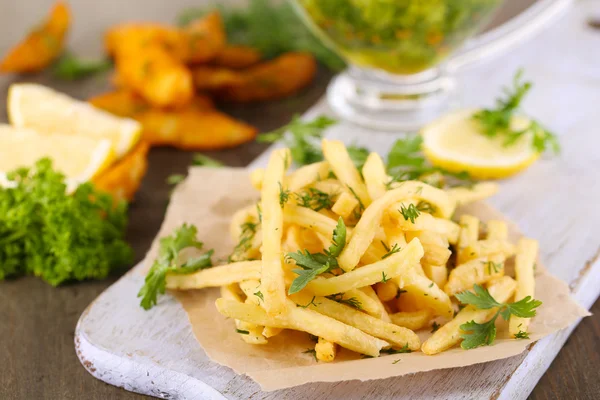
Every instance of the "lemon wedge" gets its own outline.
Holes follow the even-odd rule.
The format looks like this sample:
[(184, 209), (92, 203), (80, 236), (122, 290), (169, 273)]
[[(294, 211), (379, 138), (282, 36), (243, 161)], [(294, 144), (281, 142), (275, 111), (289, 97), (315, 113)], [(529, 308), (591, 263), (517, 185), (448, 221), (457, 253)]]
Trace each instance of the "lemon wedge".
[(0, 184), (7, 185), (6, 173), (20, 167), (30, 167), (38, 160), (45, 157), (52, 159), (54, 168), (64, 174), (69, 185), (78, 184), (90, 180), (98, 175), (114, 162), (115, 156), (111, 142), (107, 139), (95, 139), (83, 136), (63, 135), (44, 135), (28, 129), (17, 128), (4, 124), (0, 124)]
[[(482, 179), (491, 179), (504, 178), (515, 174), (525, 169), (540, 157), (531, 144), (532, 138), (530, 134), (524, 134), (516, 141), (509, 146), (505, 146), (505, 139), (501, 137), (495, 137), (491, 138), (482, 134), (478, 122), (472, 119), (473, 114), (479, 110), (473, 109), (466, 109), (452, 112), (425, 126), (421, 132), (423, 139), (423, 151), (425, 155), (434, 166), (441, 167), (453, 172), (467, 171), (473, 178)], [(523, 130), (529, 126), (530, 120), (523, 117), (513, 117), (510, 129)]]
[(118, 158), (122, 157), (138, 142), (141, 132), (141, 125), (132, 119), (116, 117), (85, 102), (80, 101), (41, 85), (27, 83), (10, 85), (8, 97), (8, 112), (9, 120), (15, 127), (32, 129), (42, 134), (54, 134), (82, 136), (95, 139), (108, 139), (113, 145)]

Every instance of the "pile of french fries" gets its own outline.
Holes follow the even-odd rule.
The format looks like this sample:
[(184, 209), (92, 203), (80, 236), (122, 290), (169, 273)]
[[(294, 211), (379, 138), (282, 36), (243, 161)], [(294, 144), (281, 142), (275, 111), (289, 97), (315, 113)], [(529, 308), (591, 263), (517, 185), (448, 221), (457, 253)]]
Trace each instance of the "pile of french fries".
[[(420, 350), (429, 356), (451, 348), (461, 342), (460, 325), (469, 321), (486, 322), (497, 309), (477, 309), (470, 305), (460, 309), (454, 295), (473, 288), (475, 284), (484, 286), (497, 301), (518, 300), (534, 294), (534, 268), (538, 242), (524, 238), (515, 246), (509, 242), (506, 222), (491, 220), (485, 226), (474, 216), (462, 215), (458, 221), (451, 220), (456, 207), (488, 197), (496, 191), (496, 184), (481, 183), (469, 188), (438, 189), (420, 181), (392, 182), (379, 155), (371, 152), (360, 173), (353, 164), (342, 141), (323, 140), (322, 145), (325, 161), (307, 165), (289, 173), (290, 153), (288, 149), (273, 150), (266, 169), (254, 171), (251, 176), (252, 183), (261, 193), (260, 202), (236, 212), (231, 221), (231, 236), (237, 243), (229, 264), (206, 269), (190, 275), (167, 274), (167, 289), (186, 290), (216, 286), (221, 288), (221, 296), (215, 304), (221, 314), (234, 320), (241, 339), (250, 344), (266, 344), (270, 338), (287, 329), (302, 331), (318, 338), (314, 348), (318, 361), (334, 361), (339, 346), (367, 356), (377, 357), (382, 352), (407, 352)], [(341, 217), (347, 227), (346, 245), (337, 258), (338, 269), (316, 277), (297, 293), (289, 294), (290, 284), (298, 276), (293, 270), (298, 268), (287, 254), (299, 251), (322, 252), (332, 244), (332, 233)], [(303, 206), (299, 200), (304, 194), (318, 191), (332, 197), (331, 206), (317, 210)], [(527, 331), (528, 319), (511, 318), (508, 332)], [(416, 331), (429, 328), (434, 323), (442, 326), (422, 343)], [(514, 278), (505, 275), (505, 262), (516, 254)], [(406, 216), (407, 209), (422, 210), (416, 215)]]
[(172, 146), (188, 150), (212, 150), (233, 147), (253, 139), (258, 131), (254, 127), (218, 111), (214, 106), (213, 99), (243, 103), (276, 99), (296, 93), (312, 81), (316, 72), (316, 62), (313, 56), (307, 53), (286, 53), (274, 59), (264, 61), (259, 51), (251, 47), (227, 44), (226, 35), (219, 12), (213, 12), (191, 23), (182, 29), (153, 23), (123, 23), (110, 28), (105, 35), (105, 50), (115, 60), (116, 72), (113, 81), (118, 89), (92, 98), (88, 101), (95, 106), (120, 116), (134, 118), (142, 124), (144, 139), (152, 146)]

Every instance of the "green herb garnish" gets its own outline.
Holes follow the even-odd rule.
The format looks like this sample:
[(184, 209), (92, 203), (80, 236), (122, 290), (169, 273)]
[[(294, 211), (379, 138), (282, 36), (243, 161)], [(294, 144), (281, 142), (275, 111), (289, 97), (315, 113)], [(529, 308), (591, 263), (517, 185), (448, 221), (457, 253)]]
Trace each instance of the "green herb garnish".
[(489, 345), (494, 342), (496, 335), (495, 321), (500, 314), (504, 320), (508, 320), (511, 315), (523, 318), (530, 318), (536, 315), (536, 309), (543, 303), (528, 296), (516, 302), (510, 303), (500, 303), (495, 300), (486, 289), (479, 285), (474, 284), (474, 292), (466, 291), (456, 294), (456, 298), (463, 304), (470, 305), (480, 309), (486, 309), (499, 308), (494, 316), (488, 321), (481, 324), (471, 321), (461, 325), (460, 328), (463, 332), (460, 336), (464, 339), (460, 346), (464, 349), (470, 349), (485, 345)]
[(312, 254), (306, 249), (304, 253), (300, 250), (296, 253), (287, 253), (286, 258), (294, 260), (297, 266), (303, 268), (293, 270), (298, 276), (293, 281), (288, 291), (288, 294), (296, 293), (303, 289), (309, 282), (315, 279), (318, 275), (329, 272), (335, 269), (339, 268), (337, 258), (345, 246), (346, 242), (346, 227), (341, 216), (333, 232), (332, 245), (323, 253), (318, 253)]
[(282, 209), (287, 202), (289, 200), (290, 192), (289, 190), (284, 190), (282, 185), (280, 181), (279, 184), (279, 203)]
[(382, 256), (382, 259), (384, 259), (400, 251), (401, 250), (400, 245), (399, 247), (397, 243), (394, 243), (393, 247), (391, 248), (384, 243), (386, 242), (380, 241), (387, 252), (387, 253)]
[(178, 259), (180, 251), (186, 248), (202, 249), (203, 243), (196, 239), (197, 229), (194, 225), (183, 224), (170, 235), (160, 239), (158, 253), (157, 257), (145, 278), (145, 282), (137, 296), (142, 298), (140, 305), (147, 310), (157, 304), (157, 298), (159, 294), (164, 294), (166, 289), (166, 277), (168, 273), (177, 274), (189, 274), (199, 270), (209, 268), (213, 266), (211, 258), (213, 249), (197, 257), (190, 258), (182, 264), (178, 263)]
[(380, 350), (380, 353), (385, 354), (397, 354), (406, 353), (410, 353), (412, 352), (411, 348), (410, 350), (407, 343), (406, 345), (399, 349), (392, 349), (394, 348), (384, 349)]
[(514, 338), (517, 339), (529, 339), (529, 336), (527, 332), (520, 330), (515, 335), (514, 333)]
[(185, 175), (181, 174), (172, 174), (167, 177), (166, 183), (170, 185), (176, 185), (184, 181), (186, 177)]
[(346, 298), (343, 297), (343, 293), (338, 293), (336, 294), (327, 296), (325, 297), (329, 299), (335, 301), (339, 303), (344, 304), (362, 311), (362, 304), (356, 297)]
[(330, 209), (334, 203), (333, 196), (326, 193), (315, 188), (308, 188), (307, 190), (299, 194), (297, 193), (295, 194), (297, 198), (297, 204), (302, 207), (309, 208), (315, 211), (319, 211), (323, 209)]
[(54, 77), (65, 80), (76, 80), (107, 71), (113, 66), (110, 60), (104, 59), (95, 61), (93, 60), (87, 60), (79, 59), (71, 53), (66, 52), (53, 66), (52, 71)]
[(403, 205), (402, 205), (400, 210), (399, 211), (406, 221), (410, 220), (413, 225), (420, 214), (420, 212), (415, 205), (411, 203), (407, 208)]
[(382, 278), (381, 283), (385, 283), (390, 280), (385, 273), (386, 272), (382, 272)]
[(432, 328), (431, 333), (435, 333), (440, 327), (440, 325), (436, 322), (434, 321), (432, 325)]
[(532, 120), (527, 128), (520, 130), (513, 130), (511, 127), (511, 122), (519, 110), (522, 100), (532, 87), (532, 83), (528, 81), (522, 82), (523, 69), (519, 69), (515, 74), (513, 78), (512, 87), (504, 87), (504, 96), (497, 99), (495, 108), (481, 110), (473, 115), (473, 119), (479, 123), (482, 129), (482, 133), (490, 138), (502, 136), (504, 140), (504, 146), (508, 147), (516, 143), (523, 135), (532, 134), (532, 146), (536, 152), (542, 153), (550, 146), (555, 154), (560, 151), (560, 146), (555, 135), (543, 127), (539, 122)]
[(192, 165), (196, 166), (215, 167), (215, 168), (224, 167), (223, 163), (217, 160), (203, 154), (199, 153), (194, 153), (192, 161)]
[(236, 331), (238, 334), (242, 334), (247, 335), (249, 334), (249, 331), (246, 330), (236, 329)]
[(111, 272), (132, 262), (132, 250), (124, 239), (127, 222), (127, 204), (123, 202), (115, 203), (110, 195), (99, 191), (90, 183), (80, 184), (70, 195), (67, 191), (67, 184), (64, 175), (53, 168), (51, 160), (42, 158), (33, 167), (19, 168), (6, 174), (8, 184), (0, 188), (0, 280), (21, 275), (34, 275), (54, 286), (67, 282), (106, 278)]

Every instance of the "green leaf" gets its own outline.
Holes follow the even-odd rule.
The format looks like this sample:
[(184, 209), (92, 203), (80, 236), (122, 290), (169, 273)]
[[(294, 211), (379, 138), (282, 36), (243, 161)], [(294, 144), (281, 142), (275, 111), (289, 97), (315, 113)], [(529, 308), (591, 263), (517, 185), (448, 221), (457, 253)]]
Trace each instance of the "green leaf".
[(461, 303), (466, 304), (472, 305), (480, 309), (490, 309), (496, 307), (502, 307), (502, 304), (497, 302), (490, 294), (486, 289), (479, 285), (475, 284), (474, 287), (474, 292), (468, 291), (464, 291), (456, 294), (455, 296)]
[(185, 175), (179, 174), (173, 174), (168, 176), (166, 182), (170, 185), (176, 185), (184, 181), (186, 177)]
[(196, 239), (197, 229), (194, 225), (183, 224), (170, 235), (160, 239), (159, 244), (158, 255), (147, 275), (144, 284), (138, 293), (138, 297), (142, 298), (140, 305), (147, 310), (157, 304), (158, 295), (165, 293), (166, 283), (166, 277), (168, 273), (181, 274), (189, 274), (201, 269), (209, 268), (213, 265), (211, 258), (214, 250), (210, 250), (206, 253), (200, 256), (191, 258), (178, 266), (178, 260), (180, 252), (184, 249), (189, 248), (202, 249), (203, 243)]
[(64, 80), (75, 80), (87, 77), (109, 70), (112, 66), (111, 61), (107, 59), (97, 60), (87, 60), (79, 59), (71, 53), (67, 52), (53, 65), (52, 72), (55, 77)]
[(344, 222), (341, 216), (338, 220), (336, 227), (333, 232), (332, 239), (332, 244), (328, 250), (329, 255), (333, 257), (338, 257), (343, 250), (346, 244), (346, 227)]
[(192, 164), (196, 166), (215, 167), (215, 168), (224, 167), (223, 163), (217, 160), (207, 156), (200, 153), (195, 153), (192, 160)]
[(528, 296), (518, 301), (507, 304), (505, 312), (503, 314), (503, 318), (507, 321), (510, 314), (523, 318), (533, 318), (536, 314), (536, 308), (540, 306), (542, 303), (541, 301), (533, 299), (529, 296)]
[(529, 336), (527, 332), (520, 330), (515, 334), (514, 333), (514, 338), (517, 339), (529, 339)]
[(491, 320), (485, 323), (481, 324), (471, 321), (460, 325), (462, 339), (461, 346), (464, 349), (471, 349), (485, 345), (490, 345), (494, 342), (496, 335), (496, 330), (495, 323), (498, 313)]
[(420, 212), (415, 205), (411, 203), (407, 208), (403, 205), (402, 205), (400, 210), (399, 211), (406, 221), (410, 220), (413, 225), (420, 214)]
[(316, 278), (320, 274), (324, 273), (329, 269), (329, 265), (323, 265), (319, 267), (312, 269), (296, 269), (291, 271), (299, 275), (296, 277), (290, 286), (288, 293), (289, 295), (296, 293), (305, 288), (308, 283)]
[(351, 146), (347, 146), (347, 151), (353, 163), (358, 170), (361, 171), (370, 153), (368, 149), (363, 147), (359, 147), (354, 145), (349, 145)]

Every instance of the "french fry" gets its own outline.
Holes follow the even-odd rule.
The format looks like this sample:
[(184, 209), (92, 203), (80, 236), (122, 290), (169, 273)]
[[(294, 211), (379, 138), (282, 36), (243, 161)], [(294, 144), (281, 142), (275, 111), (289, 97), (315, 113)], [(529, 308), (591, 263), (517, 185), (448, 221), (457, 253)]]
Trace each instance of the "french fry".
[(496, 220), (491, 220), (487, 222), (487, 234), (486, 238), (491, 240), (495, 240), (508, 241), (508, 229), (507, 225), (504, 221)]
[(451, 270), (446, 284), (443, 290), (449, 295), (453, 295), (462, 291), (472, 289), (474, 284), (483, 284), (495, 278), (503, 276), (504, 272), (504, 263), (505, 257), (500, 254), (495, 254), (488, 257), (480, 258), (472, 260), (458, 266)]
[(466, 248), (477, 242), (479, 238), (479, 219), (473, 216), (467, 215), (462, 215), (459, 220), (460, 226), (460, 231), (457, 249), (457, 261), (456, 261), (458, 265), (463, 264), (467, 261), (468, 258), (466, 252)]
[(264, 176), (265, 171), (264, 168), (259, 168), (252, 170), (250, 174), (250, 180), (252, 185), (255, 189), (260, 191), (262, 188), (262, 184)]
[(444, 288), (447, 282), (448, 278), (448, 268), (444, 265), (433, 265), (426, 263), (421, 263), (426, 276), (434, 282), (439, 288)]
[(342, 193), (349, 190), (338, 181), (333, 179), (325, 179), (327, 180), (318, 181), (314, 183), (313, 187), (331, 196), (337, 197)]
[(457, 205), (455, 200), (448, 195), (446, 191), (437, 188), (425, 183), (418, 181), (405, 181), (401, 182), (395, 182), (390, 185), (392, 189), (387, 193), (391, 192), (400, 193), (395, 191), (398, 189), (403, 189), (404, 191), (402, 196), (397, 196), (395, 201), (391, 202), (399, 202), (403, 200), (410, 199), (418, 201), (422, 201), (428, 203), (432, 206), (433, 211), (430, 215), (445, 219), (450, 219), (452, 216)]
[(385, 340), (395, 346), (402, 347), (406, 346), (412, 350), (417, 350), (420, 346), (420, 341), (417, 335), (410, 330), (381, 320), (339, 303), (324, 297), (318, 297), (314, 298), (306, 293), (297, 293), (291, 296), (292, 301), (303, 307), (308, 304), (307, 308), (314, 310), (322, 314), (357, 328), (366, 333), (375, 337)]
[(400, 275), (397, 281), (399, 288), (405, 290), (414, 297), (419, 308), (431, 308), (437, 316), (450, 317), (454, 314), (449, 296), (432, 281), (423, 274), (419, 273), (414, 267)]
[(339, 301), (346, 302), (346, 303), (355, 304), (357, 308), (371, 316), (381, 319), (382, 315), (383, 315), (382, 310), (385, 311), (381, 306), (381, 302), (374, 299), (365, 292), (359, 289), (353, 289), (339, 294), (335, 294), (337, 299), (339, 296)]
[(186, 40), (187, 48), (187, 54), (185, 58), (187, 63), (204, 63), (216, 59), (219, 53), (221, 53), (225, 47), (226, 41), (226, 35), (221, 17), (218, 12), (212, 12), (192, 22), (185, 27), (183, 31)]
[(209, 287), (213, 287), (224, 286), (243, 281), (250, 280), (258, 280), (261, 276), (261, 261), (242, 261), (206, 269), (190, 274), (167, 274), (166, 281), (166, 285), (167, 289), (184, 290), (199, 289)]
[(504, 240), (484, 239), (486, 240), (480, 240), (464, 248), (462, 259), (466, 262), (479, 258), (486, 257), (497, 254), (502, 255), (505, 259), (511, 257), (515, 252), (515, 246)]
[(332, 206), (331, 210), (338, 215), (344, 218), (348, 218), (359, 205), (359, 201), (351, 194), (347, 192), (343, 192)]
[[(289, 149), (285, 148), (273, 151), (266, 169), (261, 192), (262, 206), (262, 222), (263, 236), (261, 282), (262, 291), (264, 298), (263, 306), (269, 315), (277, 315), (286, 311), (285, 303), (286, 297), (281, 245), (283, 232), (283, 204), (281, 204), (281, 195), (285, 189), (283, 186), (285, 174), (291, 163), (291, 155)], [(272, 324), (262, 324), (270, 326)]]
[[(235, 322), (238, 333), (241, 339), (250, 344), (265, 344), (268, 342), (259, 330), (258, 326), (236, 319)], [(241, 294), (238, 291), (240, 287), (236, 284), (231, 284), (233, 285), (222, 286), (220, 290), (223, 298), (241, 303), (243, 302)]]
[(424, 255), (422, 261), (423, 263), (435, 265), (445, 265), (451, 255), (448, 242), (445, 237), (435, 232), (429, 231), (411, 231), (406, 233), (406, 240), (410, 241), (414, 238), (418, 238), (424, 249)]
[(269, 338), (277, 335), (281, 333), (283, 330), (282, 328), (268, 327), (268, 326), (263, 328), (262, 334), (265, 338)]
[[(496, 313), (497, 309), (484, 309), (486, 310), (477, 309), (470, 305), (464, 308), (449, 322), (440, 328), (428, 339), (423, 344), (421, 349), (425, 354), (430, 355), (436, 354), (452, 347), (461, 341), (461, 331), (460, 326), (465, 323), (471, 321), (478, 323), (483, 323)], [(506, 302), (513, 294), (517, 283), (511, 278), (505, 276), (492, 283), (488, 289), (493, 298), (500, 302)]]
[(372, 285), (378, 282), (382, 281), (383, 277), (390, 279), (400, 275), (419, 262), (423, 254), (423, 248), (418, 240), (414, 240), (401, 251), (375, 263), (361, 267), (350, 272), (330, 278), (325, 278), (319, 277), (308, 283), (307, 288), (315, 294), (321, 296), (325, 296), (345, 292), (349, 290)]
[(327, 176), (330, 170), (329, 164), (325, 161), (311, 164), (301, 167), (289, 174), (286, 178), (286, 184), (289, 190), (293, 192), (296, 192), (308, 186), (321, 179), (326, 179)]
[(433, 312), (428, 309), (422, 309), (422, 310), (410, 312), (400, 312), (389, 315), (393, 324), (407, 328), (414, 331), (424, 328), (429, 322), (433, 316)]
[(373, 316), (385, 322), (390, 322), (390, 318), (384, 305), (377, 295), (373, 288), (370, 286), (364, 286), (356, 290), (359, 292), (363, 292), (367, 296), (372, 299), (377, 308), (376, 312)]
[(399, 289), (397, 284), (393, 281), (388, 281), (384, 283), (380, 282), (376, 283), (375, 288), (377, 295), (382, 302), (386, 302), (391, 300), (395, 298)]
[[(515, 263), (515, 274), (517, 285), (515, 293), (514, 301), (518, 301), (528, 296), (534, 297), (535, 293), (535, 282), (534, 271), (539, 246), (538, 241), (526, 238), (522, 238), (518, 241)], [(511, 315), (509, 322), (509, 332), (512, 337), (520, 331), (527, 332), (530, 319), (518, 317)]]
[(234, 147), (251, 140), (256, 136), (257, 129), (216, 110), (199, 110), (192, 106), (179, 110), (164, 110), (154, 109), (139, 113), (135, 118), (143, 125), (143, 137), (153, 146), (171, 146), (187, 150), (213, 150)]
[(132, 201), (141, 184), (146, 172), (148, 164), (147, 156), (149, 147), (146, 142), (141, 141), (127, 154), (99, 175), (93, 178), (93, 182), (98, 189), (110, 193), (115, 201)]
[(19, 43), (8, 52), (0, 62), (0, 72), (25, 73), (31, 73), (41, 71), (52, 63), (62, 52), (64, 45), (65, 37), (70, 25), (70, 9), (66, 2), (61, 1), (57, 1), (54, 5), (47, 18), (44, 22), (34, 29)]
[(375, 357), (379, 355), (379, 351), (383, 348), (389, 346), (389, 343), (369, 335), (353, 327), (309, 309), (298, 307), (291, 302), (286, 304), (287, 312), (272, 316), (268, 315), (262, 307), (241, 303), (219, 297), (216, 301), (217, 310), (223, 315), (230, 318), (239, 319), (259, 325), (270, 326), (307, 332), (315, 336), (322, 337), (326, 340), (336, 343), (345, 348), (364, 354)]
[(178, 60), (160, 45), (151, 45), (138, 49), (118, 48), (116, 55), (116, 68), (120, 81), (141, 95), (148, 103), (158, 107), (180, 107), (187, 104), (192, 100), (194, 93), (194, 87), (191, 72)]
[(400, 207), (395, 208), (390, 210), (390, 215), (394, 218), (399, 228), (405, 231), (428, 231), (438, 233), (444, 236), (450, 244), (454, 244), (458, 242), (460, 231), (460, 226), (451, 220), (433, 217), (432, 215), (425, 213), (421, 213), (413, 222), (404, 218), (400, 213)]
[(383, 196), (387, 192), (386, 183), (390, 180), (387, 174), (385, 166), (381, 157), (377, 153), (371, 152), (368, 157), (362, 169), (362, 174), (367, 187), (367, 190), (371, 200), (375, 200)]
[(240, 288), (246, 296), (246, 303), (257, 305), (260, 305), (260, 297), (255, 294), (260, 292), (260, 281), (256, 280), (246, 280), (239, 283)]
[(317, 360), (325, 362), (330, 362), (334, 360), (337, 352), (336, 344), (335, 343), (319, 337), (318, 341), (315, 345), (315, 352)]
[[(420, 182), (411, 181), (407, 181), (397, 188), (387, 192), (384, 196), (374, 201), (364, 212), (353, 231), (350, 240), (338, 259), (341, 268), (345, 271), (350, 271), (354, 269), (362, 256), (371, 243), (382, 223), (382, 216), (388, 207), (404, 199), (418, 196), (427, 201), (433, 204), (437, 204), (436, 209), (439, 214), (448, 217), (453, 212), (454, 206), (447, 195), (443, 191)], [(339, 177), (331, 161), (329, 161), (337, 175)]]
[(322, 139), (322, 145), (323, 153), (331, 168), (341, 183), (351, 190), (363, 208), (368, 207), (371, 202), (366, 186), (363, 182), (359, 172), (354, 165), (342, 141)]
[(214, 60), (212, 60), (212, 64), (221, 67), (233, 69), (243, 69), (248, 68), (258, 63), (262, 57), (260, 51), (252, 47), (239, 45), (227, 45), (221, 49)]
[(284, 208), (284, 222), (288, 224), (296, 224), (303, 227), (311, 229), (327, 237), (331, 237), (331, 235), (336, 226), (336, 221), (333, 219), (311, 209), (287, 203)]
[(451, 198), (453, 198), (457, 205), (463, 205), (482, 200), (490, 197), (497, 193), (498, 189), (498, 185), (491, 182), (482, 182), (474, 185), (470, 188), (457, 187), (448, 189), (447, 192)]

